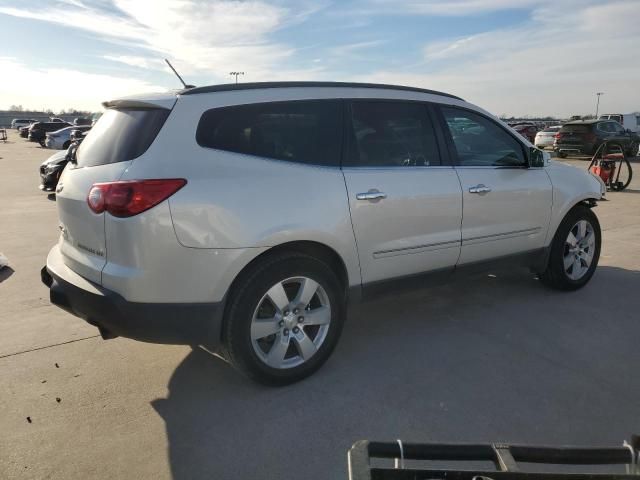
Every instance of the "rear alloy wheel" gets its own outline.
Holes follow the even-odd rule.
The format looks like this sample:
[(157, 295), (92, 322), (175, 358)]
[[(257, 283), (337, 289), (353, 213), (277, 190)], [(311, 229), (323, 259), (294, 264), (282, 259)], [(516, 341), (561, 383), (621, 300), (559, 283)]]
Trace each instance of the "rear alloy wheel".
[(596, 268), (599, 259), (601, 244), (601, 233), (599, 223), (594, 213), (587, 206), (577, 206), (567, 215), (559, 227), (553, 241), (546, 271), (540, 276), (544, 283), (554, 288), (562, 290), (575, 290), (585, 285), (591, 278)]
[(274, 284), (262, 298), (255, 309), (251, 325), (251, 335), (254, 352), (264, 363), (273, 368), (280, 369), (292, 368), (301, 365), (315, 355), (325, 340), (331, 323), (331, 305), (324, 288), (309, 277), (293, 277)]
[(298, 381), (314, 372), (328, 359), (340, 336), (344, 317), (344, 289), (332, 269), (323, 261), (301, 253), (288, 253), (273, 257), (259, 264), (240, 280), (224, 319), (223, 338), (227, 356), (234, 366), (251, 378), (261, 383), (272, 385), (284, 385)]

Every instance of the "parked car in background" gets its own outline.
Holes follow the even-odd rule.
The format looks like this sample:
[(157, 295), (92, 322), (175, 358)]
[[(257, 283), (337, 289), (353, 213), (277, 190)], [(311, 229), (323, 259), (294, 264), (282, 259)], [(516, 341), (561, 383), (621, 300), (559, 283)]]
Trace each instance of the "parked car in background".
[(92, 121), (90, 118), (82, 117), (78, 117), (73, 120), (73, 124), (79, 126), (91, 125)]
[(510, 125), (517, 132), (525, 138), (532, 143), (534, 143), (536, 134), (538, 132), (538, 128), (535, 124), (527, 122), (517, 123)]
[(39, 188), (44, 191), (50, 192), (55, 190), (62, 172), (69, 161), (69, 156), (71, 153), (71, 149), (67, 149), (56, 153), (51, 156), (40, 165), (39, 170), (41, 181)]
[(13, 128), (17, 130), (21, 127), (25, 126), (29, 126), (30, 124), (35, 122), (35, 120), (31, 119), (13, 119), (11, 123), (11, 128)]
[(640, 142), (640, 137), (634, 133), (624, 129), (620, 123), (610, 120), (601, 120), (586, 120), (572, 121), (564, 124), (560, 130), (556, 135), (553, 147), (560, 157), (565, 158), (568, 154), (573, 153), (588, 155), (593, 155), (599, 146), (605, 141), (618, 145), (624, 150), (626, 155), (634, 156), (638, 150), (638, 146)]
[(91, 126), (70, 126), (46, 134), (45, 145), (47, 148), (58, 149), (62, 149), (66, 150), (71, 144), (73, 140), (71, 137), (71, 133), (75, 131), (76, 132), (90, 130)]
[(150, 342), (200, 344), (221, 351), (236, 368), (255, 380), (269, 384), (288, 384), (310, 375), (326, 361), (339, 340), (348, 304), (404, 283), (423, 285), (421, 275), (449, 274), (483, 262), (492, 267), (498, 256), (532, 268), (546, 285), (562, 290), (578, 290), (591, 279), (599, 259), (601, 236), (598, 220), (591, 208), (606, 190), (602, 180), (581, 169), (558, 163), (484, 110), (449, 94), (409, 87), (327, 82), (280, 82), (199, 87), (162, 95), (138, 96), (106, 102), (107, 109), (60, 177), (56, 195), (61, 234), (41, 273), (53, 303), (98, 327), (104, 339), (120, 335)]
[(552, 126), (545, 128), (537, 133), (533, 142), (536, 147), (543, 149), (546, 147), (553, 146), (555, 140), (555, 136), (560, 130), (562, 126), (558, 125), (559, 126)]
[(53, 122), (64, 123), (68, 123), (61, 119), (56, 117), (50, 117), (50, 121)]
[(604, 120), (612, 120), (617, 122), (621, 124), (625, 130), (629, 130), (636, 133), (640, 132), (640, 113), (631, 113), (629, 114), (604, 114), (599, 117), (599, 119)]
[(29, 131), (31, 123), (29, 125), (18, 127), (18, 132), (20, 137), (23, 138), (28, 138)]
[(44, 147), (45, 145), (46, 133), (56, 131), (67, 126), (72, 126), (65, 122), (36, 122), (30, 126), (29, 129), (28, 140), (40, 143), (40, 145)]

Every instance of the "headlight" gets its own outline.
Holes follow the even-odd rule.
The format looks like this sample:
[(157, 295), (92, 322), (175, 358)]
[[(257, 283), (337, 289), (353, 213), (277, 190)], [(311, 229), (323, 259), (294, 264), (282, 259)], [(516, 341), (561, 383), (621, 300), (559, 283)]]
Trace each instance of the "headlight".
[(48, 173), (52, 173), (60, 169), (61, 167), (61, 165), (54, 165), (52, 166), (47, 166), (46, 168), (46, 172)]

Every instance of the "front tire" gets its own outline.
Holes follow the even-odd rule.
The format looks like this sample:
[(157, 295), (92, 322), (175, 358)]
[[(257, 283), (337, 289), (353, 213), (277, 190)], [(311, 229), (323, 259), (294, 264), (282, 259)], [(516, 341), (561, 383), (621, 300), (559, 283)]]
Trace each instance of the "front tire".
[(593, 275), (597, 266), (600, 254), (601, 244), (601, 231), (598, 219), (591, 209), (583, 205), (578, 205), (571, 210), (563, 220), (557, 230), (553, 240), (546, 270), (540, 276), (541, 280), (548, 286), (555, 289), (567, 291), (576, 290), (587, 284)]
[(238, 280), (223, 322), (223, 340), (226, 356), (237, 369), (254, 380), (267, 385), (285, 385), (299, 381), (315, 372), (329, 357), (337, 343), (343, 327), (345, 312), (345, 289), (332, 269), (323, 261), (303, 253), (283, 253), (260, 262)]

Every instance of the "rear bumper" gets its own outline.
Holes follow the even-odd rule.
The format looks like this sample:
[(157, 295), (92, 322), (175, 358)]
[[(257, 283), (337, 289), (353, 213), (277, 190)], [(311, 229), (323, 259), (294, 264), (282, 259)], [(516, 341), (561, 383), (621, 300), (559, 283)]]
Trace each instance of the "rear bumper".
[(180, 344), (201, 344), (213, 349), (219, 344), (223, 306), (223, 302), (213, 303), (146, 303), (130, 302), (118, 294), (103, 288), (81, 277), (64, 265), (58, 248), (56, 245), (49, 255), (46, 266), (41, 269), (41, 280), (49, 289), (51, 303), (99, 328), (101, 335), (106, 339), (121, 336), (151, 343)]

